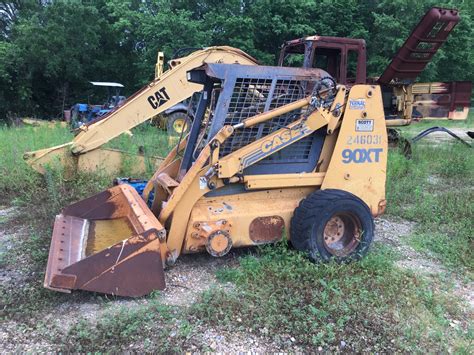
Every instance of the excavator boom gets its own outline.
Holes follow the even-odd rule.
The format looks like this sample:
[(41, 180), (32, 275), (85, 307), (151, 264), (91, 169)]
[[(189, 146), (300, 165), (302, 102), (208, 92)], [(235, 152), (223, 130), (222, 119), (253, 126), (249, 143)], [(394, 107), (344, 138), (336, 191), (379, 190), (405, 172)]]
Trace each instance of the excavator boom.
[[(180, 102), (190, 97), (196, 92), (202, 90), (202, 85), (193, 83), (187, 81), (186, 74), (189, 70), (199, 67), (207, 63), (217, 63), (251, 65), (257, 64), (256, 60), (241, 50), (223, 45), (222, 47), (211, 47), (194, 52), (185, 57), (173, 60), (171, 68), (126, 100), (124, 104), (101, 118), (82, 127), (81, 131), (72, 142), (59, 146), (26, 153), (24, 157), (28, 164), (41, 173), (45, 173), (43, 167), (58, 159), (66, 167), (73, 172), (82, 171), (94, 171), (107, 165), (107, 173), (119, 172), (122, 161), (122, 155), (120, 151), (99, 148), (114, 138), (161, 113)], [(145, 160), (143, 156), (138, 158), (134, 173), (144, 172)], [(160, 163), (156, 159), (155, 164)]]

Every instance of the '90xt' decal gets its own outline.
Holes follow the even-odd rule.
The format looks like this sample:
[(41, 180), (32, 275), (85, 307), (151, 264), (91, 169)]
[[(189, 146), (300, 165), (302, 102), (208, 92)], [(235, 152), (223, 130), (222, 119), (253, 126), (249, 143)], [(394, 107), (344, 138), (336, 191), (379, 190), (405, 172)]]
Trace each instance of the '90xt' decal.
[(344, 149), (342, 152), (342, 158), (343, 158), (342, 162), (345, 164), (352, 163), (352, 162), (357, 164), (364, 163), (368, 163), (379, 162), (380, 158), (380, 154), (384, 150), (381, 148), (375, 148), (365, 149), (359, 148), (361, 149)]
[(153, 109), (156, 109), (161, 106), (169, 100), (170, 98), (166, 91), (166, 90), (165, 86), (154, 93), (154, 95), (149, 96), (147, 99), (149, 103)]

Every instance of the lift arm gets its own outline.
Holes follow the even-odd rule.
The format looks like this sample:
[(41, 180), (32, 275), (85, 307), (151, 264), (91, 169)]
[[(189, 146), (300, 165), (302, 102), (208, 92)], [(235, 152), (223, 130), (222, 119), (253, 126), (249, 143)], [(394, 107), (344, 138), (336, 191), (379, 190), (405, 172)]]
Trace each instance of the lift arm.
[[(148, 120), (180, 102), (192, 96), (193, 93), (202, 90), (202, 85), (189, 82), (186, 77), (186, 72), (207, 63), (218, 63), (252, 65), (258, 64), (256, 60), (241, 50), (230, 47), (223, 46), (221, 47), (212, 47), (194, 52), (188, 56), (173, 60), (171, 64), (171, 68), (156, 79), (126, 100), (124, 104), (98, 120), (83, 126), (82, 130), (71, 143), (34, 152), (26, 153), (24, 158), (34, 169), (44, 173), (44, 165), (59, 157), (62, 163), (73, 167), (76, 171), (87, 165), (89, 171), (102, 165), (98, 159), (104, 155), (95, 152), (93, 162), (86, 157), (86, 153), (92, 152), (119, 135)], [(120, 164), (119, 158), (114, 166)]]
[[(341, 117), (342, 111), (336, 109), (344, 107), (346, 90), (345, 86), (340, 86), (333, 102), (330, 108), (316, 107), (313, 112), (306, 117), (303, 117), (272, 133), (243, 147), (236, 151), (218, 160), (218, 178), (230, 178), (239, 173), (243, 173), (244, 169), (307, 136), (313, 133), (318, 129), (329, 124), (334, 119), (334, 128)], [(296, 108), (301, 108), (309, 104), (312, 100), (311, 95), (295, 102), (247, 119), (240, 124), (238, 124), (233, 128), (251, 127), (255, 125), (269, 120), (281, 114), (292, 111)]]

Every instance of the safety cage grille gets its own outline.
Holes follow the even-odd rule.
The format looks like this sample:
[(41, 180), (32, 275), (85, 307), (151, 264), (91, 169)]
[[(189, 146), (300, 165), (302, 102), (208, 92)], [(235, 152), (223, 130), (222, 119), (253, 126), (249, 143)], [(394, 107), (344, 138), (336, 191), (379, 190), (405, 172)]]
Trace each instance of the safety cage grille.
[[(252, 78), (236, 78), (235, 83), (225, 116), (224, 125), (234, 125), (241, 122), (245, 119), (256, 115), (291, 103), (307, 96), (314, 84), (306, 80), (292, 80), (277, 78), (272, 79)], [(253, 127), (238, 130), (225, 142), (220, 151), (220, 155), (224, 156), (237, 150), (283, 127), (296, 120), (306, 113), (307, 108), (294, 110), (286, 114), (280, 115), (265, 123)], [(260, 163), (291, 162), (305, 162), (309, 159), (313, 138), (308, 136), (274, 154)]]

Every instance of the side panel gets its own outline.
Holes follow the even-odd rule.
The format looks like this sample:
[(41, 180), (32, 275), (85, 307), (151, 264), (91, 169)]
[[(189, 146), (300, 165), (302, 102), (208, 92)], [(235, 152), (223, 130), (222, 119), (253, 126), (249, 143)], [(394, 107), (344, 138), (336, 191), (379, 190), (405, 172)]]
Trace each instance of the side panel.
[(412, 85), (413, 101), (413, 118), (426, 119), (442, 119), (463, 120), (467, 119), (470, 103), (472, 88), (472, 82), (468, 81), (458, 81), (456, 82), (444, 82), (422, 83), (417, 83)]
[(369, 207), (374, 216), (382, 214), (385, 206), (385, 189), (388, 142), (380, 86), (358, 85), (351, 88), (335, 148), (321, 189), (338, 189), (348, 191), (362, 199)]
[[(202, 197), (194, 206), (187, 227), (183, 253), (190, 253), (204, 251), (209, 236), (216, 231), (221, 230), (229, 234), (232, 241), (232, 247), (238, 247), (249, 246), (275, 242), (281, 239), (283, 235), (289, 236), (288, 230), (294, 210), (302, 199), (315, 190), (314, 186), (306, 188), (292, 188), (269, 190), (233, 195), (228, 195), (213, 197)], [(265, 205), (264, 210), (258, 207)]]

